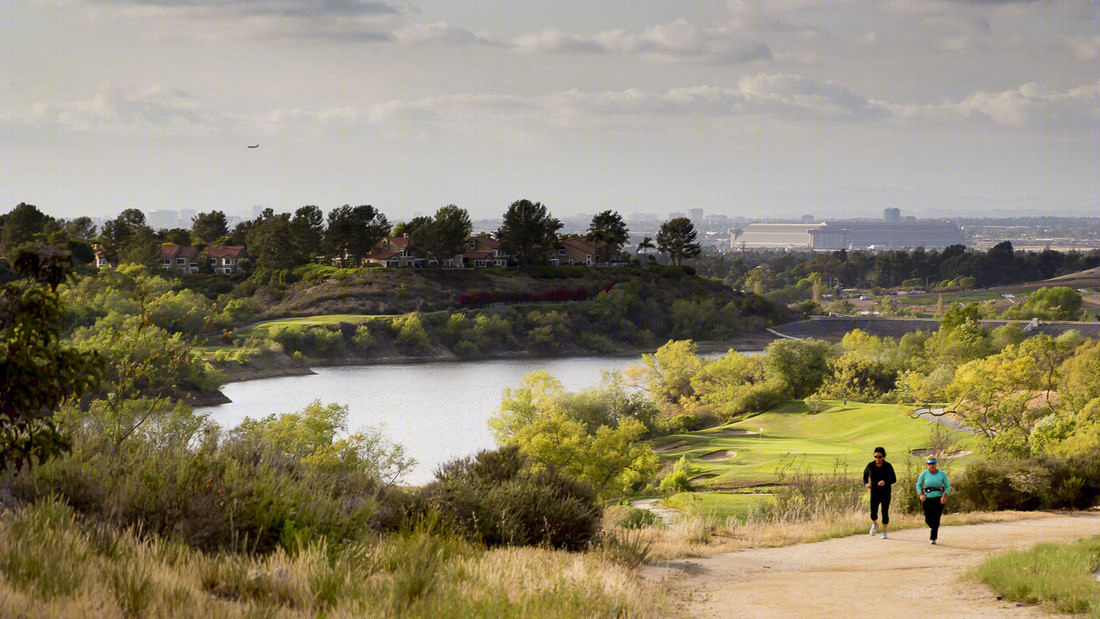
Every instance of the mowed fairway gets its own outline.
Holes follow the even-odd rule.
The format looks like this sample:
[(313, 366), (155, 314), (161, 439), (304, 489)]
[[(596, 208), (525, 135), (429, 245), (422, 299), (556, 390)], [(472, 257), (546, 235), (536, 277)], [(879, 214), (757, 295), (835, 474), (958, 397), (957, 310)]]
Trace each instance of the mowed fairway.
[(340, 314), (324, 315), (273, 320), (257, 324), (240, 330), (237, 336), (244, 337), (270, 337), (274, 334), (287, 328), (296, 329), (303, 329), (308, 327), (334, 325), (342, 323), (356, 324), (370, 321), (378, 317), (374, 315)]
[[(853, 477), (859, 476), (876, 446), (884, 447), (899, 476), (905, 472), (906, 460), (911, 458), (918, 469), (924, 467), (910, 451), (931, 447), (930, 432), (935, 423), (910, 417), (911, 406), (884, 404), (844, 403), (837, 401), (821, 413), (809, 414), (802, 402), (790, 402), (770, 411), (733, 423), (700, 431), (670, 435), (653, 440), (651, 444), (662, 460), (676, 461), (682, 456), (687, 456), (695, 483), (730, 487), (775, 484), (777, 470), (788, 465), (801, 472), (826, 473), (838, 472)], [(942, 428), (951, 437), (951, 450), (970, 451), (975, 445), (974, 436)]]

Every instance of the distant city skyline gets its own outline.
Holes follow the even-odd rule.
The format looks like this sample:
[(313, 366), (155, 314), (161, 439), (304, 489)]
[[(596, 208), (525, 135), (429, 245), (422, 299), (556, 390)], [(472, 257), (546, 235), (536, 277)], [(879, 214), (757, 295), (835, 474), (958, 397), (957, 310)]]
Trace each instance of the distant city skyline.
[(477, 219), (497, 218), (517, 199), (540, 201), (559, 219), (611, 209), (623, 214), (691, 212), (750, 218), (878, 218), (888, 206), (919, 218), (1032, 215), (1080, 216), (1100, 212), (1100, 4), (1094, 0), (715, 0), (620, 3), (400, 0), (164, 2), (160, 0), (34, 0), (5, 7), (5, 53), (0, 58), (0, 210), (28, 201), (54, 217), (113, 217), (125, 209), (243, 212), (258, 204), (283, 213), (311, 203), (327, 211), (343, 204), (372, 204), (396, 223), (454, 202)]

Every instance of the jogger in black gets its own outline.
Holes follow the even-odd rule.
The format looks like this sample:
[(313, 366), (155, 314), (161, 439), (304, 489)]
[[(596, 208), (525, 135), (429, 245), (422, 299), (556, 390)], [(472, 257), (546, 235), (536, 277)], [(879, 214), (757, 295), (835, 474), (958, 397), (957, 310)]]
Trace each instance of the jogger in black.
[(889, 520), (889, 509), (892, 485), (896, 482), (896, 476), (891, 464), (885, 461), (885, 450), (881, 447), (875, 447), (873, 461), (867, 464), (863, 473), (863, 481), (865, 486), (871, 490), (870, 499), (870, 516), (873, 523), (869, 534), (874, 535), (877, 530), (878, 511), (881, 506), (882, 513), (882, 539), (888, 539), (887, 531)]

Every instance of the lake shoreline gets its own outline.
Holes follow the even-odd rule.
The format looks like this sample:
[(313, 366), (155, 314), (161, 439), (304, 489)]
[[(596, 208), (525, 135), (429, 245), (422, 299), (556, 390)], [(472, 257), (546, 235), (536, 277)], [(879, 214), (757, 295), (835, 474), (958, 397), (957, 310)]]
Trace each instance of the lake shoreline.
[[(440, 351), (424, 355), (408, 355), (394, 354), (370, 357), (351, 356), (323, 359), (310, 359), (310, 366), (305, 366), (280, 350), (255, 357), (246, 364), (235, 363), (217, 365), (218, 369), (224, 373), (226, 378), (224, 384), (290, 376), (301, 376), (315, 374), (311, 367), (331, 367), (385, 365), (411, 365), (444, 362), (507, 360), (562, 359), (580, 357), (597, 357), (618, 358), (653, 354), (654, 348), (637, 348), (602, 354), (572, 352), (564, 354), (549, 354), (520, 350), (486, 354), (470, 357), (459, 357), (451, 353)], [(758, 332), (744, 335), (727, 341), (696, 342), (697, 351), (701, 354), (716, 353), (732, 350), (741, 352), (762, 350), (776, 337), (766, 332)], [(190, 394), (189, 401), (193, 406), (211, 406), (233, 402), (219, 390), (214, 392)]]

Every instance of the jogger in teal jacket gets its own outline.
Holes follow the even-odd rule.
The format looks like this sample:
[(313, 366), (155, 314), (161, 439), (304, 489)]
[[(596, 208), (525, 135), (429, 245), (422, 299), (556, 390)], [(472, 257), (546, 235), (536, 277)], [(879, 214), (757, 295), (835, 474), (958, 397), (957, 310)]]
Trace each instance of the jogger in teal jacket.
[(930, 544), (936, 544), (943, 507), (947, 499), (947, 495), (950, 491), (950, 485), (944, 472), (937, 469), (937, 462), (935, 458), (930, 458), (926, 461), (928, 468), (920, 474), (916, 483), (916, 490), (921, 501), (926, 523), (930, 528)]

